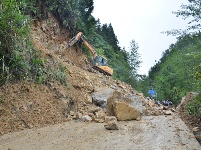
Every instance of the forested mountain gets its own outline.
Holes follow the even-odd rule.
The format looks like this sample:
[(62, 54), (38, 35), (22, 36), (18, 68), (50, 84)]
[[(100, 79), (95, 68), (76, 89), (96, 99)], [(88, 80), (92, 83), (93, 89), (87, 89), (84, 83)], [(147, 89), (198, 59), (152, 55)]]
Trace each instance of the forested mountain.
[(201, 55), (200, 51), (201, 45), (201, 34), (200, 34), (192, 36), (188, 35), (178, 39), (176, 43), (171, 45), (163, 54), (162, 58), (160, 60), (156, 65), (152, 67), (146, 80), (148, 87), (152, 87), (156, 90), (158, 95), (158, 99), (168, 99), (174, 101), (175, 104), (179, 103), (181, 99), (186, 93), (186, 92), (193, 91), (198, 92), (199, 90), (198, 86), (197, 81), (195, 78), (195, 74), (200, 64)]
[[(188, 26), (186, 30), (182, 30), (174, 29), (165, 33), (173, 35), (178, 35), (177, 42), (169, 46), (169, 49), (165, 50), (161, 59), (150, 69), (148, 77), (144, 78), (141, 89), (146, 95), (149, 88), (154, 88), (157, 93), (157, 97), (159, 100), (163, 100), (167, 99), (172, 101), (176, 104), (180, 103), (181, 99), (186, 93), (191, 91), (195, 92), (200, 93), (201, 69), (201, 62), (200, 64), (201, 56), (201, 39), (200, 26), (201, 28), (200, 21), (201, 21), (200, 14), (200, 0), (189, 0), (189, 4), (181, 5), (181, 10), (174, 12), (178, 17), (182, 17), (185, 19), (190, 17), (191, 19)], [(201, 97), (199, 94), (194, 100), (187, 105), (189, 113), (193, 113), (197, 116), (201, 116)]]

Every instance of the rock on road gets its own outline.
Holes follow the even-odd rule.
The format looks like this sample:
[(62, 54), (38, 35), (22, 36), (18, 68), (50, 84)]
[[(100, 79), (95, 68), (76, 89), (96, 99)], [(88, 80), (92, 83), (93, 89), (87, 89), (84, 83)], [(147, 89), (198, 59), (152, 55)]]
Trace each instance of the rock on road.
[(100, 123), (73, 121), (46, 127), (38, 129), (33, 129), (25, 130), (20, 132), (12, 133), (0, 136), (0, 149), (3, 150), (57, 150), (126, 150), (197, 150), (201, 149), (199, 144), (190, 131), (181, 119), (176, 115), (170, 116), (143, 116), (141, 121), (124, 121), (118, 122), (119, 130), (106, 130), (104, 127), (104, 123)]

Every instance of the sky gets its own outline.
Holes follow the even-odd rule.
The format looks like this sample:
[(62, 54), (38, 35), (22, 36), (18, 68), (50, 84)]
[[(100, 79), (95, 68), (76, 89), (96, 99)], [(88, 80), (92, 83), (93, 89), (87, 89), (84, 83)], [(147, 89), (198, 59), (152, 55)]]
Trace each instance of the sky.
[(162, 53), (169, 48), (170, 45), (176, 43), (176, 37), (172, 36), (168, 36), (165, 34), (160, 33), (164, 31), (169, 31), (173, 29), (185, 29), (187, 25), (188, 21), (181, 18), (183, 17), (177, 17), (171, 12), (181, 10), (181, 4), (188, 4), (188, 0), (94, 0), (94, 10), (92, 14), (96, 19), (100, 18), (100, 23), (103, 24), (107, 23), (107, 24), (111, 23), (118, 40), (121, 48), (125, 47), (126, 50), (129, 50), (130, 43), (133, 39), (137, 43), (139, 47), (138, 51), (141, 57), (142, 63), (139, 69), (138, 73), (147, 75), (151, 67), (155, 65), (157, 61), (159, 61), (162, 56)]

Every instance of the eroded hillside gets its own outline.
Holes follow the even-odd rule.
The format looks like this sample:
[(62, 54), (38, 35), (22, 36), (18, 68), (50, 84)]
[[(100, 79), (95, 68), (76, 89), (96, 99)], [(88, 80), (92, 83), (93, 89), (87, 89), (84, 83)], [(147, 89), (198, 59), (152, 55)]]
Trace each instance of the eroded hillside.
[(112, 77), (105, 76), (92, 69), (86, 55), (79, 48), (73, 47), (67, 51), (66, 49), (69, 33), (65, 30), (60, 28), (55, 18), (51, 16), (49, 19), (41, 22), (37, 22), (31, 27), (32, 31), (32, 37), (34, 45), (41, 52), (41, 56), (51, 68), (52, 67), (59, 63), (67, 68), (66, 72), (67, 76), (67, 86), (63, 86), (57, 81), (51, 80), (44, 84), (36, 84), (31, 81), (24, 81), (13, 84), (7, 84), (0, 89), (1, 100), (0, 111), (1, 118), (0, 119), (0, 133), (3, 134), (24, 129), (44, 126), (63, 122), (74, 119), (79, 119), (83, 116), (88, 115), (96, 122), (103, 122), (104, 116), (106, 115), (106, 111), (92, 103), (92, 93), (102, 89), (109, 89), (120, 92), (125, 97), (129, 97), (129, 95), (136, 95), (136, 99), (142, 100), (143, 96), (133, 89), (131, 86), (119, 81), (113, 80)]

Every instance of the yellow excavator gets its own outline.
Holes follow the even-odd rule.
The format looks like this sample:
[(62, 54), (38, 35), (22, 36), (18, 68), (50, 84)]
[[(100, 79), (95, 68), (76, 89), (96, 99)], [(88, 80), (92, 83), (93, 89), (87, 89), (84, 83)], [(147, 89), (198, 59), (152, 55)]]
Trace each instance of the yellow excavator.
[(93, 58), (92, 63), (92, 68), (93, 68), (106, 75), (112, 76), (113, 72), (113, 69), (109, 67), (108, 66), (108, 61), (105, 57), (98, 55), (95, 49), (92, 45), (90, 45), (86, 38), (83, 34), (84, 33), (80, 32), (78, 34), (71, 39), (68, 43), (67, 50), (71, 47), (78, 41), (81, 39), (83, 43), (86, 47), (91, 53)]

